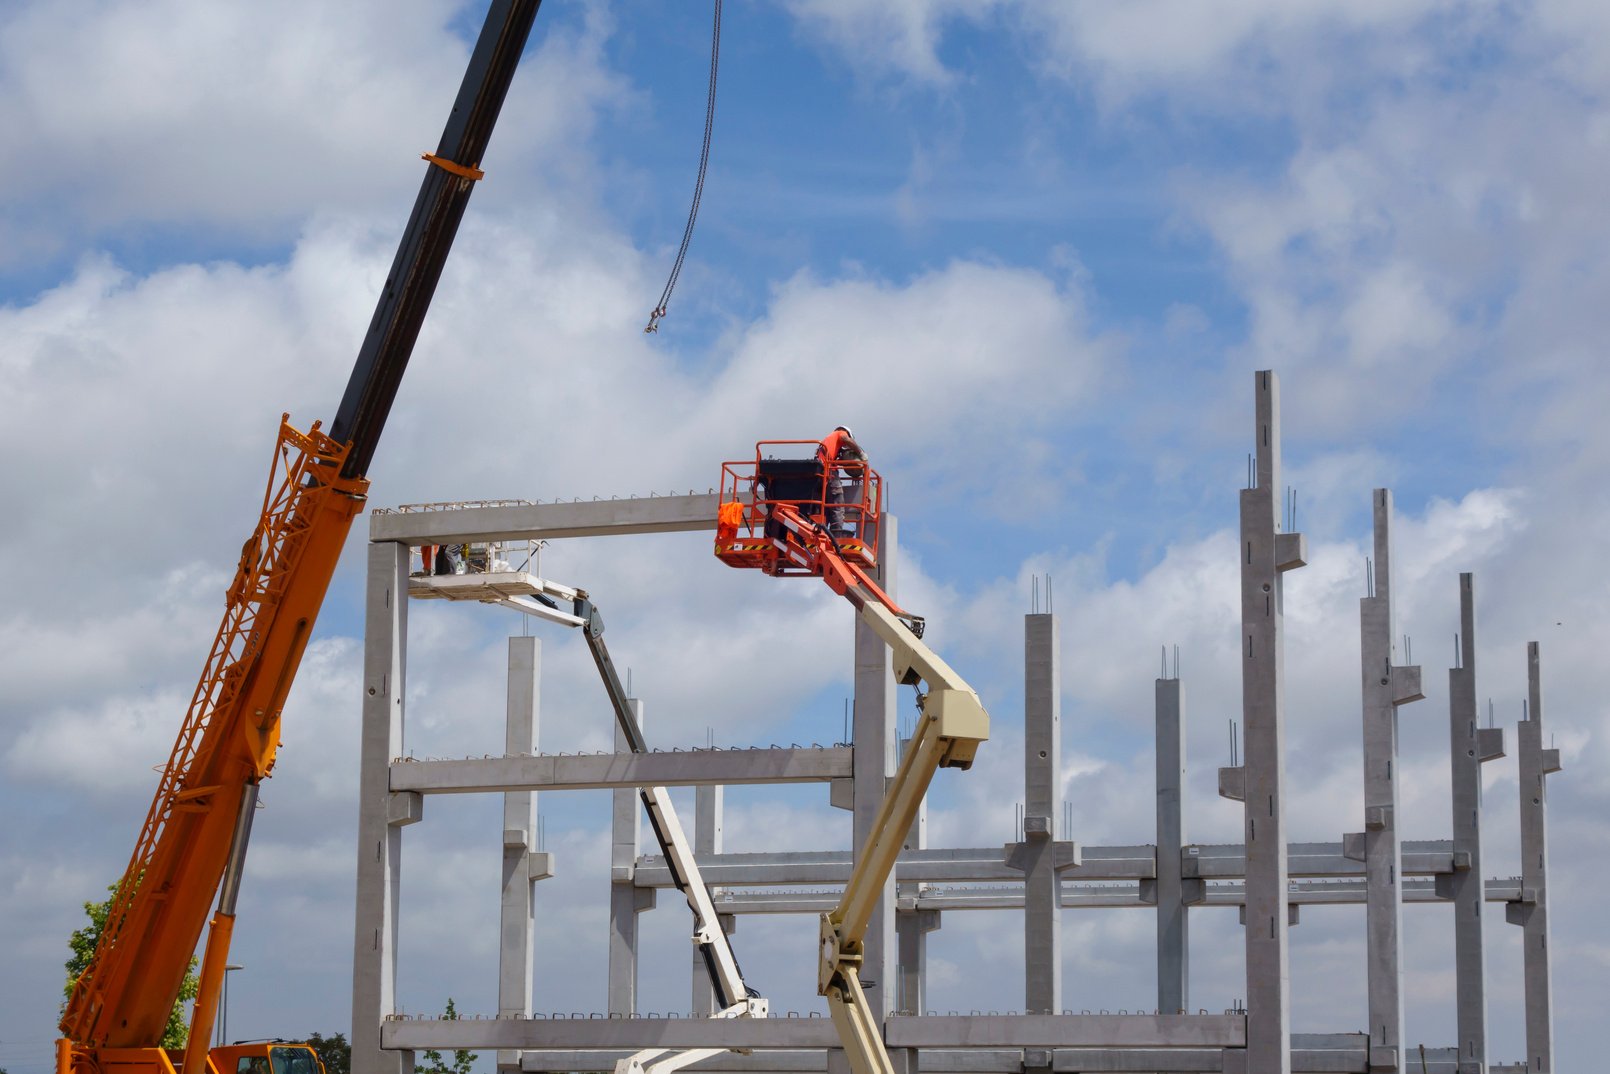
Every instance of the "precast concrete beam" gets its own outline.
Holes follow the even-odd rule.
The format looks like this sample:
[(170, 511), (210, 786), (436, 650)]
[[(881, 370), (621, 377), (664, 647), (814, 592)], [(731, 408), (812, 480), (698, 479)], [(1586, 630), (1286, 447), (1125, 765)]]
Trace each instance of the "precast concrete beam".
[[(691, 1018), (579, 1017), (519, 1019), (389, 1019), (382, 1027), (382, 1047), (397, 1049), (622, 1049), (675, 1048), (829, 1049), (837, 1046), (839, 1040), (830, 1019), (820, 1017), (748, 1019)], [(890, 1016), (884, 1024), (884, 1041), (889, 1048), (1238, 1048), (1246, 1042), (1245, 1016), (1237, 1014), (1212, 1015), (966, 1015)]]
[(525, 504), (410, 511), (377, 510), (370, 513), (370, 541), (398, 541), (412, 546), (494, 541), (537, 540), (708, 530), (716, 529), (719, 496), (712, 493), (539, 504)]
[(759, 784), (823, 782), (852, 775), (853, 749), (845, 747), (819, 748), (769, 748), (670, 752), (519, 756), (393, 762), (390, 767), (390, 789), (428, 794), (480, 793), (489, 791), (631, 789), (641, 786), (725, 786)]
[[(847, 882), (853, 866), (850, 851), (728, 853), (698, 861), (707, 883), (729, 886), (840, 884)], [(901, 882), (1021, 881), (1023, 874), (1013, 855), (1018, 843), (1003, 847), (947, 849), (931, 848), (905, 850), (896, 864), (895, 877)], [(1152, 876), (1156, 861), (1150, 847), (1081, 848), (1073, 842), (1053, 842), (1057, 870), (1064, 878), (1089, 875), (1120, 880)], [(668, 868), (660, 856), (646, 856), (639, 860), (638, 883), (643, 886), (661, 887), (674, 886)], [(1111, 855), (1091, 862), (1093, 853)]]
[[(1289, 877), (1332, 877), (1363, 876), (1366, 870), (1364, 860), (1347, 856), (1347, 843), (1290, 843), (1287, 848)], [(1238, 879), (1246, 877), (1245, 850), (1238, 844), (1198, 845), (1186, 846), (1181, 860), (1185, 877), (1204, 879)], [(1420, 876), (1450, 873), (1463, 864), (1455, 856), (1452, 840), (1408, 840), (1401, 843), (1402, 871), (1404, 875)], [(1101, 849), (1088, 847), (1084, 849), (1087, 856)]]

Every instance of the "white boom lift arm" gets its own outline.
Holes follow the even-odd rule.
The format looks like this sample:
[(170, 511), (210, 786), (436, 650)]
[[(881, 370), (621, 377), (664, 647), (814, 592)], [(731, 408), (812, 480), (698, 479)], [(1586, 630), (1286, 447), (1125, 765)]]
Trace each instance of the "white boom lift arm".
[[(769, 1001), (747, 986), (667, 789), (650, 785), (640, 789), (640, 797), (677, 889), (684, 895), (694, 918), (692, 941), (701, 952), (720, 1006), (715, 1018), (767, 1017)], [(586, 592), (531, 576), (526, 578), (536, 593), (505, 596), (496, 602), (569, 626), (580, 626), (621, 728), (634, 753), (647, 753), (647, 744), (603, 640), (604, 621)], [(669, 1074), (726, 1049), (709, 1048), (680, 1050), (648, 1049), (616, 1061), (616, 1074)], [(572, 603), (570, 615), (558, 610), (553, 597)]]
[(939, 767), (970, 768), (979, 744), (988, 738), (990, 720), (977, 694), (885, 605), (852, 587), (845, 593), (868, 624), (892, 650), (893, 672), (898, 683), (917, 686), (920, 720), (882, 802), (866, 845), (861, 847), (854, 870), (837, 907), (821, 916), (819, 991), (828, 1001), (831, 1015), (854, 1074), (895, 1074), (880, 1029), (867, 1004), (859, 977), (865, 936), (880, 891), (888, 880), (932, 778)]

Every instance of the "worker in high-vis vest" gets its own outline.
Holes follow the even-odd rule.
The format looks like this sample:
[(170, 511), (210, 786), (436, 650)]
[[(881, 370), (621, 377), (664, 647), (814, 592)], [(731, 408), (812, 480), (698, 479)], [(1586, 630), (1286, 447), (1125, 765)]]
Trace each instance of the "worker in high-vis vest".
[[(845, 499), (858, 504), (861, 496), (861, 475), (864, 469), (865, 455), (847, 426), (839, 425), (821, 441), (817, 449), (817, 458), (823, 468), (827, 519), (830, 533), (838, 537), (854, 536), (853, 529), (845, 525)], [(861, 522), (858, 510), (856, 523)], [(850, 486), (846, 497), (846, 484)]]

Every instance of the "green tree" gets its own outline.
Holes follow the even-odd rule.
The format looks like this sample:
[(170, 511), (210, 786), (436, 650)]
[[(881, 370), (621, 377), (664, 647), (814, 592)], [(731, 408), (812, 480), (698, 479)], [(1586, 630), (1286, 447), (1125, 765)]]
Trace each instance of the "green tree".
[[(446, 1065), (442, 1053), (436, 1050), (427, 1050), (423, 1053), (424, 1063), (416, 1066), (416, 1074), (472, 1074), (473, 1065), (478, 1057), (476, 1053), (462, 1049), (454, 1050), (452, 1065)], [(453, 999), (449, 997), (443, 1016), (443, 1020), (459, 1020)]]
[(336, 1033), (326, 1038), (317, 1032), (307, 1035), (306, 1042), (317, 1054), (327, 1074), (350, 1074), (351, 1045), (342, 1033)]
[[(71, 933), (69, 944), (72, 954), (65, 964), (67, 972), (62, 1010), (65, 1011), (66, 998), (70, 998), (78, 979), (88, 967), (104, 929), (111, 907), (119, 888), (119, 883), (108, 886), (109, 898), (99, 903), (87, 902), (83, 905), (90, 924)], [(199, 981), (194, 972), (198, 960), (192, 957), (160, 1042), (163, 1047), (179, 1048), (185, 1045), (189, 1034), (184, 1004), (195, 999), (199, 988)]]

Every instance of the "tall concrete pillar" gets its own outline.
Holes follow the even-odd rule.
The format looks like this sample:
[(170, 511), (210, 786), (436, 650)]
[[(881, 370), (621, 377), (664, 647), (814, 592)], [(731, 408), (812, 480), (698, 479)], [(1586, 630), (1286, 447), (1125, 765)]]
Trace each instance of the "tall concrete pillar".
[(413, 1053), (380, 1050), (380, 1023), (396, 1010), (397, 909), (400, 883), (402, 825), (420, 819), (421, 795), (389, 793), (389, 764), (403, 753), (409, 548), (401, 543), (370, 543), (368, 555), (363, 689), (351, 1034), (353, 1074), (412, 1074)]
[[(635, 887), (635, 865), (640, 852), (640, 791), (633, 788), (613, 791), (611, 851), (610, 928), (608, 951), (608, 1013), (614, 1016), (635, 1015), (638, 960), (638, 914), (654, 905), (654, 889)], [(631, 745), (623, 731), (617, 726), (614, 745), (618, 752), (631, 752)], [(642, 727), (643, 709), (641, 700), (631, 699), (628, 703), (638, 724)]]
[[(697, 861), (723, 852), (724, 786), (699, 785), (696, 789), (693, 845)], [(691, 1001), (690, 1012), (695, 1015), (711, 1014), (718, 1010), (715, 990), (710, 979), (705, 957), (695, 945), (692, 949)], [(735, 932), (736, 915), (718, 913), (718, 921), (728, 936)], [(721, 888), (710, 887), (711, 899), (719, 898)]]
[(1301, 534), (1282, 532), (1276, 502), (1285, 503), (1280, 478), (1279, 383), (1273, 371), (1255, 372), (1256, 484), (1240, 496), (1244, 767), (1244, 834), (1246, 850), (1245, 964), (1247, 979), (1247, 1074), (1290, 1074), (1290, 1029), (1287, 836), (1284, 821), (1284, 755), (1283, 573), (1304, 564), (1305, 550)]
[(1373, 590), (1360, 600), (1365, 829), (1360, 839), (1365, 867), (1366, 905), (1366, 951), (1369, 1045), (1368, 1061), (1371, 1072), (1401, 1070), (1402, 1056), (1403, 999), (1401, 989), (1402, 851), (1396, 823), (1398, 760), (1397, 706), (1423, 698), (1420, 667), (1394, 664), (1395, 623), (1391, 583), (1391, 542), (1392, 496), (1388, 489), (1373, 490), (1374, 526)]
[(1482, 846), (1482, 763), (1504, 756), (1503, 729), (1480, 727), (1477, 697), (1473, 575), (1463, 572), (1459, 577), (1461, 619), (1458, 666), (1449, 670), (1453, 872), (1437, 876), (1438, 895), (1453, 902), (1455, 933), (1457, 1074), (1487, 1074), (1487, 1020), (1483, 915), (1484, 873)]
[[(857, 617), (855, 630), (853, 730), (854, 750), (853, 795), (853, 838), (857, 852), (867, 843), (887, 784), (896, 767), (896, 691), (889, 649), (874, 631)], [(895, 886), (892, 875), (879, 898), (865, 938), (861, 978), (870, 1012), (877, 1022), (885, 1021), (891, 1009), (896, 975), (895, 912)], [(878, 582), (891, 597), (897, 598), (897, 519), (886, 513), (881, 521)]]
[[(941, 923), (941, 911), (933, 909), (918, 909), (913, 905), (909, 908), (902, 906), (897, 912), (898, 966), (898, 993), (894, 998), (897, 1010), (913, 1015), (922, 1015), (926, 1008), (926, 970), (927, 934), (937, 930)], [(898, 898), (902, 904), (908, 897), (905, 889), (911, 889), (910, 899), (914, 903), (922, 884), (903, 885)]]
[(1059, 875), (1056, 868), (1057, 817), (1060, 812), (1060, 750), (1059, 628), (1052, 614), (1031, 614), (1025, 617), (1025, 799), (1023, 865), (1025, 877), (1025, 1013), (1062, 1013)]
[(1506, 904), (1506, 920), (1524, 929), (1523, 965), (1528, 1074), (1553, 1073), (1553, 1031), (1547, 895), (1548, 875), (1546, 809), (1546, 776), (1561, 769), (1559, 750), (1544, 747), (1539, 643), (1528, 642), (1529, 701), (1527, 717), (1518, 723), (1517, 746), (1518, 751), (1522, 882), (1521, 899)]
[[(532, 1012), (534, 884), (538, 874), (547, 875), (546, 863), (539, 863), (536, 841), (537, 794), (529, 791), (504, 792), (502, 881), (499, 966), (499, 1017), (529, 1017)], [(509, 755), (529, 755), (537, 753), (540, 722), (540, 640), (533, 637), (509, 637), (505, 752)], [(519, 1050), (502, 1049), (497, 1052), (498, 1071), (518, 1071)]]
[(1165, 1015), (1189, 1008), (1188, 985), (1189, 947), (1188, 908), (1184, 896), (1181, 853), (1187, 836), (1183, 818), (1183, 794), (1186, 760), (1183, 718), (1184, 699), (1182, 682), (1177, 677), (1156, 679), (1156, 875), (1157, 939), (1157, 1010)]
[[(896, 991), (889, 999), (893, 1010), (920, 1015), (926, 1007), (926, 959), (928, 934), (940, 928), (941, 914), (938, 910), (917, 909), (917, 902), (926, 886), (920, 882), (896, 883), (895, 933), (897, 946), (896, 967)], [(926, 848), (926, 798), (923, 798), (902, 846), (903, 851)], [(906, 745), (906, 739), (900, 739), (897, 745), (897, 755), (903, 755)]]

